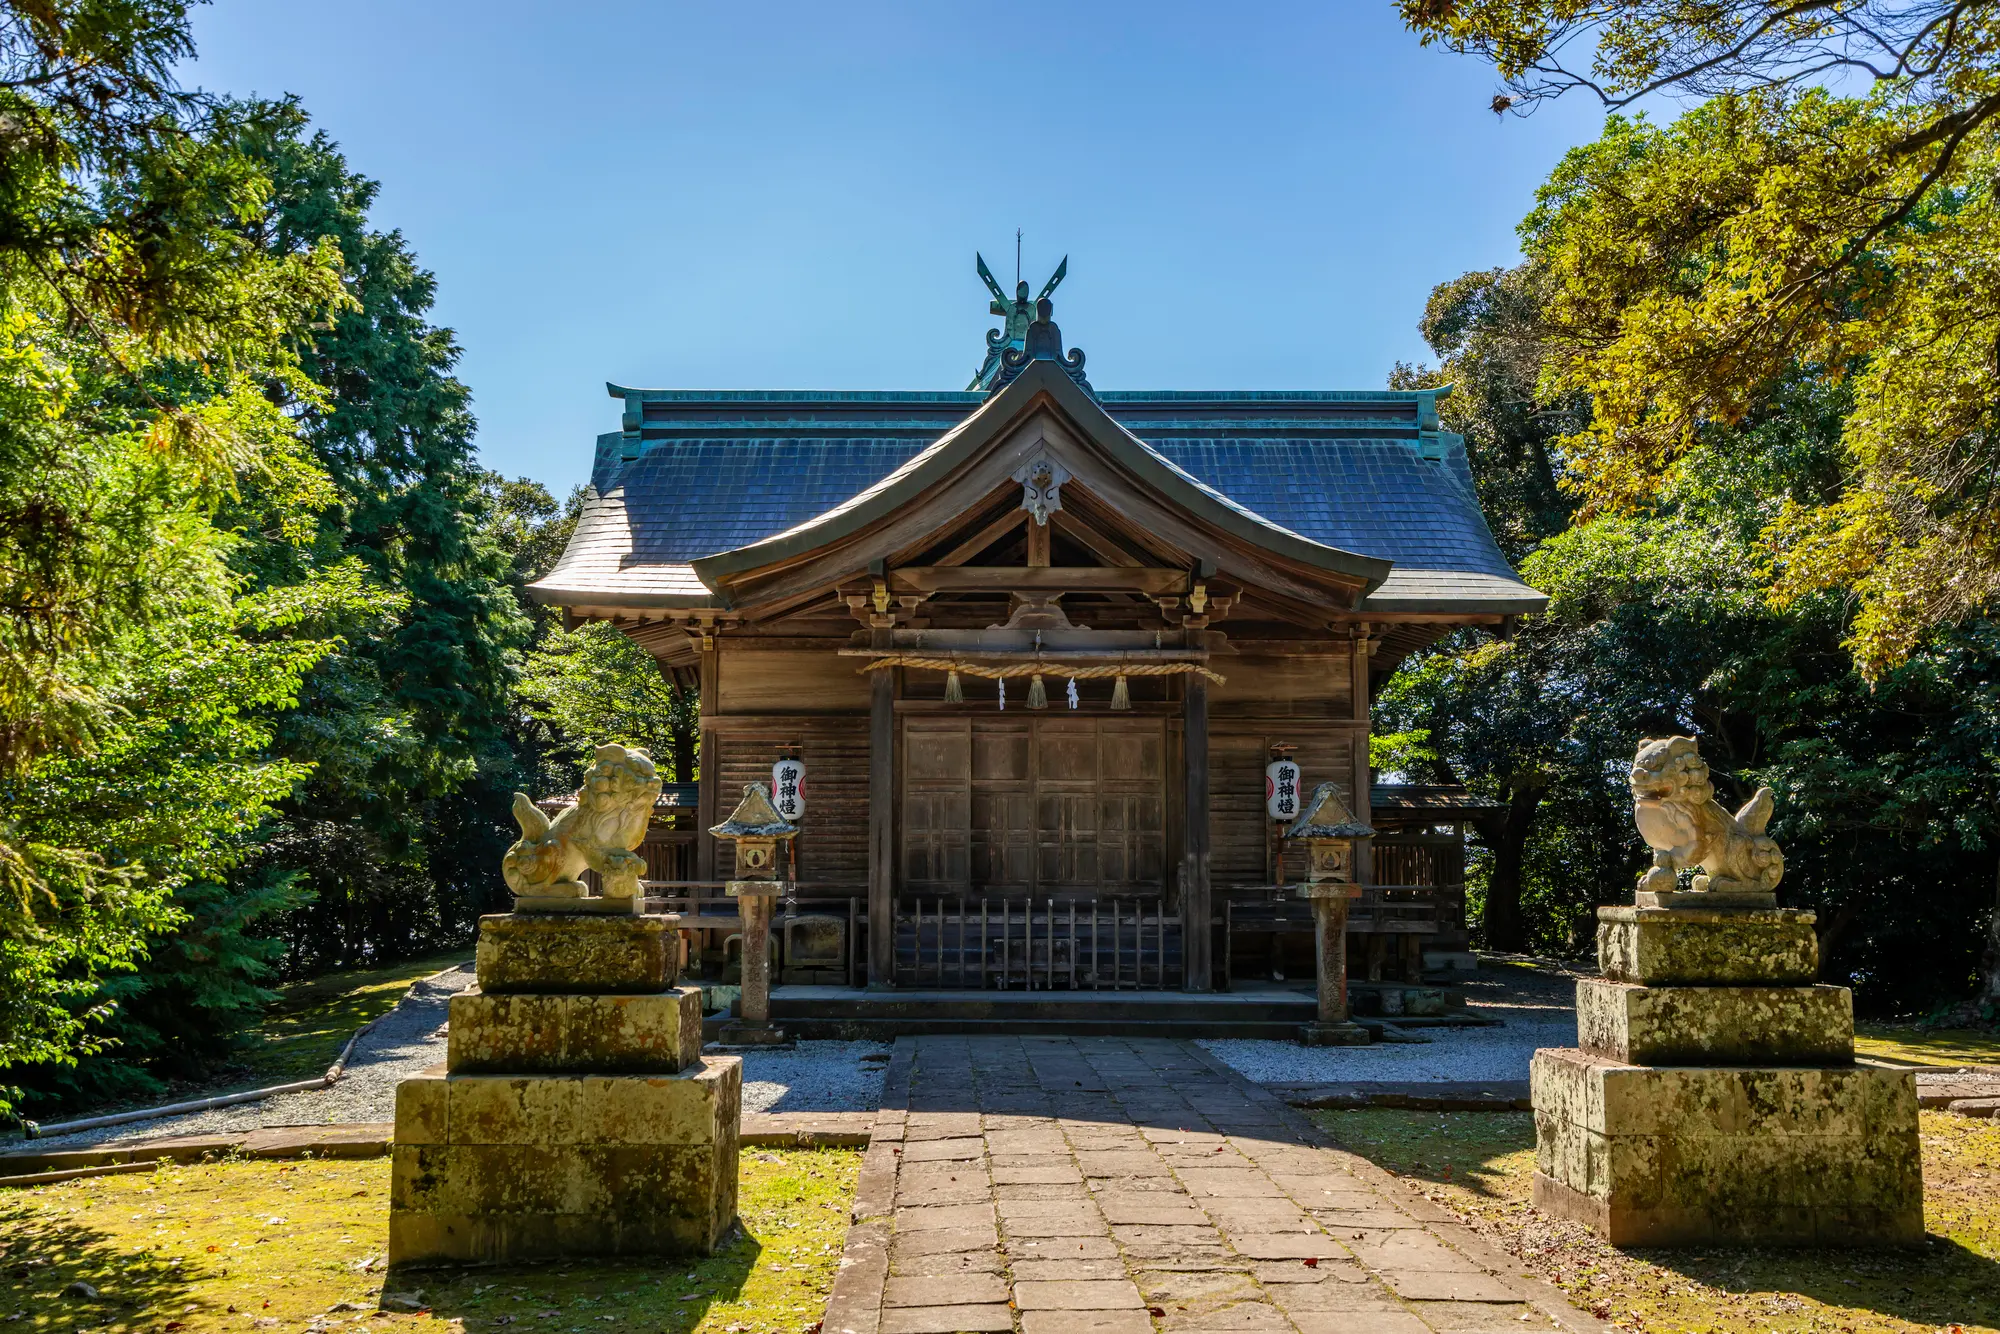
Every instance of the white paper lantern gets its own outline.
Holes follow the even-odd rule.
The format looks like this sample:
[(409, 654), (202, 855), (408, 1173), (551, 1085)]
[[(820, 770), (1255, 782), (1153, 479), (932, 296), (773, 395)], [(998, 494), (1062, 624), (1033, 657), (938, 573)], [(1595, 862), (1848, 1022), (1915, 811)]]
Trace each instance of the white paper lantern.
[(785, 758), (777, 761), (772, 768), (772, 805), (787, 822), (796, 822), (803, 816), (806, 767), (803, 761), (797, 758)]
[(1266, 770), (1266, 794), (1268, 814), (1273, 821), (1288, 821), (1296, 819), (1300, 811), (1300, 767), (1288, 757), (1271, 761)]

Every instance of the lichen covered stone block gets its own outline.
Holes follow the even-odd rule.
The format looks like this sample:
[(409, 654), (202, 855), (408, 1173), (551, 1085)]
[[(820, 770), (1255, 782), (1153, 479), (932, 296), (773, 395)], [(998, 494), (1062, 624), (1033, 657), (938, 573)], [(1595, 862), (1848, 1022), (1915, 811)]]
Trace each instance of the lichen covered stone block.
[[(392, 1160), (390, 1262), (394, 1264), (493, 1262), (572, 1256), (710, 1253), (735, 1219), (741, 1068), (735, 1057), (718, 1057), (671, 1075), (462, 1075), (407, 1081), (399, 1091), (399, 1129)], [(429, 1138), (403, 1136), (401, 1118), (406, 1110)], [(437, 1134), (439, 1104), (443, 1109), (442, 1135)]]
[(1671, 1245), (1734, 1241), (1759, 1244), (1915, 1244), (1924, 1236), (1914, 1080), (1909, 1072), (1862, 1066), (1816, 1068), (1650, 1067), (1621, 1063), (1572, 1049), (1544, 1049), (1535, 1055), (1530, 1075), (1537, 1126), (1536, 1202), (1550, 1212), (1590, 1225), (1616, 1244)]
[(482, 917), (474, 964), (479, 985), (485, 993), (595, 993), (638, 994), (665, 991), (676, 981), (678, 954), (677, 918), (670, 916), (616, 916), (501, 914)]
[(1847, 1063), (1853, 1059), (1852, 994), (1845, 988), (1826, 986), (1653, 987), (1588, 978), (1577, 983), (1578, 1046), (1591, 1054), (1634, 1065), (1826, 1065)]
[(476, 988), (451, 998), (448, 1038), (449, 1066), (454, 1073), (540, 1073), (545, 1072), (670, 1073), (693, 1066), (701, 1057), (701, 994), (699, 988), (683, 987), (650, 994), (613, 995), (522, 993), (489, 994)]
[(448, 1134), (448, 1109), (446, 1079), (443, 1072), (425, 1074), (401, 1081), (396, 1088), (394, 1141), (399, 1144), (428, 1144), (445, 1142)]
[(1600, 970), (1608, 980), (1655, 986), (1800, 986), (1815, 982), (1818, 974), (1818, 951), (1814, 913), (1787, 909), (1700, 910), (1600, 907), (1597, 937)]

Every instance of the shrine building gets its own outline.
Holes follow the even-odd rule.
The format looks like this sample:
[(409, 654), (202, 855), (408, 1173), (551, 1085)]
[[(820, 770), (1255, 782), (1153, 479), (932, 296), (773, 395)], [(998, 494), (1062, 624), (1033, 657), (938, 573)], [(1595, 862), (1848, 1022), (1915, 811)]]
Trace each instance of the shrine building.
[(1504, 633), (1512, 619), (1545, 606), (1499, 551), (1479, 509), (1462, 438), (1439, 428), (1436, 391), (1098, 391), (1056, 326), (1049, 298), (1007, 300), (980, 266), (1009, 325), (988, 335), (987, 359), (965, 392), (713, 391), (608, 387), (624, 406), (620, 429), (599, 436), (584, 513), (558, 565), (529, 591), (571, 623), (610, 621), (700, 699), (699, 784), (670, 789), (648, 848), (652, 894), (717, 933), (696, 937), (695, 971), (726, 939), (731, 851), (707, 832), (784, 758), (805, 772), (778, 928), (774, 1014), (791, 1030), (870, 1014), (865, 1000), (891, 990), (931, 997), (930, 1020), (975, 1030), (992, 1007), (952, 1010), (950, 993), (1243, 995), (1312, 985), (1310, 919), (1291, 893), (1303, 861), (1279, 836), (1266, 769), (1289, 759), (1304, 793), (1330, 780), (1364, 839), (1348, 933), (1354, 984), (1404, 983), (1463, 949), (1463, 826), (1491, 810), (1460, 792), (1373, 786), (1369, 763), (1370, 694), (1406, 655), (1462, 625)]

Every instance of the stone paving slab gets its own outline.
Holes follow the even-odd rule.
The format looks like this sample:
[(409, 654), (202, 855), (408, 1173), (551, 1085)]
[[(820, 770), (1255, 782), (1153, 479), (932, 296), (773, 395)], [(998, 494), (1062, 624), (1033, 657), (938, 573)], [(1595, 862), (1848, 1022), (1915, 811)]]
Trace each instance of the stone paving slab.
[(1364, 1159), (1334, 1148), (1306, 1118), (1190, 1043), (1164, 1039), (928, 1036), (897, 1040), (854, 1206), (854, 1227), (823, 1325), (828, 1334), (1469, 1334), (1500, 1329), (1599, 1332), (1606, 1327)]

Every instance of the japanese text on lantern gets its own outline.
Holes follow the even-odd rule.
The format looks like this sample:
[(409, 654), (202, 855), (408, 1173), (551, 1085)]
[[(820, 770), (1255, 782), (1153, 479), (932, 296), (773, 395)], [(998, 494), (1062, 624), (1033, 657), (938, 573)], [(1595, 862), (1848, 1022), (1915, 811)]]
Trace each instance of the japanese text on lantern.
[(1288, 757), (1271, 761), (1266, 770), (1266, 789), (1267, 811), (1271, 820), (1286, 821), (1295, 819), (1299, 815), (1300, 767)]
[(795, 756), (777, 760), (772, 769), (772, 805), (787, 822), (796, 822), (804, 813), (805, 764)]

